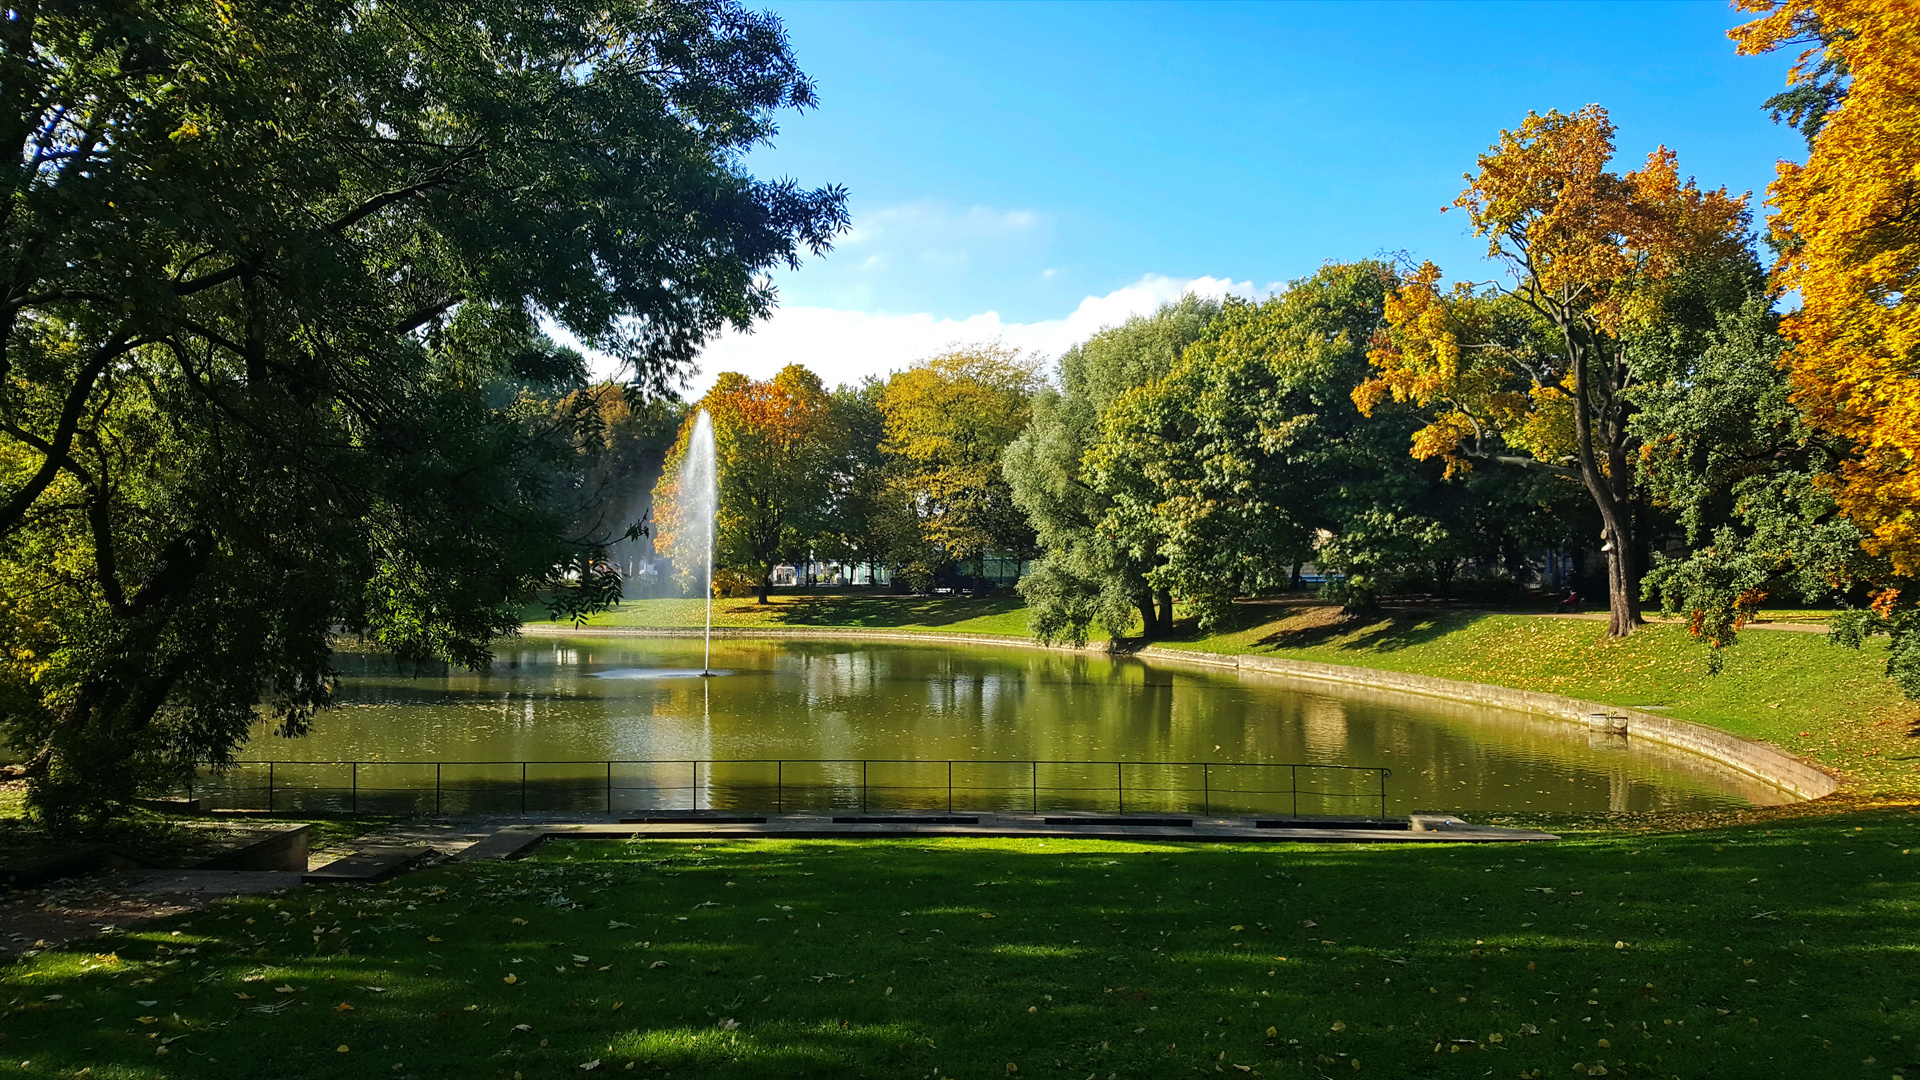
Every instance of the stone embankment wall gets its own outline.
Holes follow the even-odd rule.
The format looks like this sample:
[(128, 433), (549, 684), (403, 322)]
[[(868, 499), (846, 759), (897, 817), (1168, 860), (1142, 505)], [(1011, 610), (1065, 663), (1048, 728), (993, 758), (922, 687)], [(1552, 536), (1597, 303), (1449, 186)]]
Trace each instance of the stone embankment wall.
[[(1492, 707), (1591, 727), (1595, 715), (1611, 717), (1609, 731), (1691, 752), (1768, 783), (1804, 800), (1832, 794), (1841, 785), (1832, 774), (1775, 746), (1704, 725), (1644, 711), (1605, 705), (1563, 696), (1415, 674), (1262, 656), (1220, 654), (1165, 646), (1148, 646), (1130, 654), (1149, 661), (1219, 668), (1425, 696)], [(1047, 646), (1027, 638), (1000, 635), (831, 628), (714, 628), (715, 638), (738, 638), (895, 641), (987, 645), (1059, 651), (1105, 651), (1106, 645)], [(543, 636), (702, 637), (702, 629), (586, 628), (529, 626), (522, 632)]]

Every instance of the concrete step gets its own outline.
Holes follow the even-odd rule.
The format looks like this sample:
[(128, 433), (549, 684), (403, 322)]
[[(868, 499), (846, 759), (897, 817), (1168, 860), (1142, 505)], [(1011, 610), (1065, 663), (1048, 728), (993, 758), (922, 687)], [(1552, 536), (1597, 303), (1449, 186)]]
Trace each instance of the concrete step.
[(407, 869), (417, 862), (433, 854), (433, 849), (426, 847), (368, 847), (316, 869), (308, 870), (301, 875), (302, 883), (377, 882)]

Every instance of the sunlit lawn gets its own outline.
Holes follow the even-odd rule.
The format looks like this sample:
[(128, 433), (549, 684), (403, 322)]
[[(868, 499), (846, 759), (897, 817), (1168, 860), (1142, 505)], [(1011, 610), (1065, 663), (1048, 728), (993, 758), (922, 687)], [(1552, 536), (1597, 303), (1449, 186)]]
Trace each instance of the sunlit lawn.
[[(937, 630), (945, 632), (1028, 636), (1025, 608), (1019, 596), (1010, 594), (982, 597), (963, 595), (916, 596), (858, 591), (776, 592), (764, 606), (753, 599), (721, 599), (714, 601), (714, 625), (732, 628), (798, 628), (825, 627), (905, 630)], [(616, 608), (592, 617), (587, 627), (689, 628), (704, 625), (705, 607), (699, 599), (642, 599), (624, 601)]]
[(1533, 846), (1264, 847), (1014, 840), (550, 843), (526, 861), (441, 867), (374, 888), (317, 888), (241, 901), (3, 970), (5, 1071), (31, 1076), (162, 1077), (556, 1077), (581, 1070), (690, 1077), (1138, 1077), (1204, 1075), (1445, 1077), (1614, 1076), (1920, 1077), (1920, 886), (1913, 880), (1920, 814), (1900, 808), (1665, 835), (1593, 836)]

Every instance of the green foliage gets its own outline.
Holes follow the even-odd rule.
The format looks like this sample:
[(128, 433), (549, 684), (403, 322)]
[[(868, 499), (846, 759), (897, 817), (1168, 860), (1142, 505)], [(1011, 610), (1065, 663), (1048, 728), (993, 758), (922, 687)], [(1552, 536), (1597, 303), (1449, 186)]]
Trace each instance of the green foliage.
[(0, 686), (8, 739), (27, 756), (36, 810), (65, 827), (113, 813), (149, 779), (229, 758), (263, 708), (287, 731), (303, 728), (329, 700), (328, 630), (344, 624), (401, 656), (479, 665), (537, 593), (567, 616), (615, 599), (619, 582), (597, 558), (606, 537), (581, 499), (596, 423), (586, 399), (554, 404), (585, 384), (579, 357), (542, 337), (540, 317), (625, 360), (638, 387), (666, 386), (713, 331), (763, 316), (773, 299), (762, 271), (824, 245), (845, 220), (843, 192), (760, 182), (739, 170), (738, 155), (772, 135), (775, 112), (814, 100), (773, 19), (717, 2), (513, 5), (467, 0), (405, 0), (394, 4), (274, 5), (215, 3), (26, 6), (0, 27), (4, 133), (14, 176), (0, 248), (8, 289), (0, 314)]
[(999, 343), (957, 348), (892, 375), (877, 402), (886, 430), (881, 450), (887, 462), (883, 533), (888, 537), (897, 571), (917, 591), (929, 587), (937, 570), (972, 560), (981, 565), (990, 550), (1024, 557), (1033, 551), (1033, 533), (1003, 473), (1001, 453), (1026, 427), (1038, 380), (1032, 359)]
[(1099, 524), (1114, 507), (1111, 494), (1092, 483), (1085, 458), (1097, 435), (1101, 416), (1123, 393), (1164, 376), (1221, 310), (1218, 302), (1189, 295), (1147, 317), (1137, 317), (1103, 330), (1064, 353), (1059, 362), (1059, 389), (1043, 388), (1033, 399), (1033, 420), (1004, 453), (1004, 472), (1015, 502), (1029, 516), (1043, 554), (1018, 587), (1028, 603), (1033, 632), (1043, 640), (1083, 643), (1096, 621), (1116, 638), (1128, 634), (1137, 615), (1147, 637), (1171, 628), (1171, 601), (1157, 614), (1146, 574), (1160, 561), (1156, 550), (1145, 545), (1129, 548)]
[(1710, 648), (1710, 669), (1718, 671), (1740, 628), (1769, 597), (1780, 595), (1818, 603), (1847, 581), (1885, 572), (1861, 550), (1861, 536), (1814, 477), (1831, 463), (1835, 447), (1812, 434), (1792, 400), (1770, 296), (1760, 289), (1757, 267), (1703, 267), (1679, 278), (1663, 319), (1627, 339), (1627, 358), (1643, 381), (1630, 392), (1637, 410), (1628, 425), (1643, 446), (1638, 472), (1649, 499), (1676, 518), (1688, 547), (1681, 556), (1656, 555), (1643, 583), (1648, 597), (1658, 596), (1666, 614), (1686, 616), (1692, 632)]
[(1110, 500), (1097, 525), (1130, 556), (1151, 566), (1148, 581), (1192, 603), (1204, 626), (1217, 626), (1233, 596), (1290, 585), (1290, 566), (1310, 559), (1321, 531), (1338, 532), (1344, 520), (1379, 499), (1383, 463), (1400, 454), (1408, 427), (1362, 420), (1347, 398), (1367, 372), (1366, 351), (1394, 277), (1383, 263), (1331, 265), (1260, 305), (1229, 300), (1221, 313), (1162, 378), (1119, 395), (1100, 420), (1100, 435), (1086, 456), (1091, 483)]

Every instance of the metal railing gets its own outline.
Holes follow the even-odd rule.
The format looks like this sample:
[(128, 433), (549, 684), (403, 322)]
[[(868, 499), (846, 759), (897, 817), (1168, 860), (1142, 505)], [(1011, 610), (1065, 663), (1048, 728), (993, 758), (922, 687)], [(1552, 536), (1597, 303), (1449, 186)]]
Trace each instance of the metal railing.
[(332, 761), (252, 761), (197, 771), (187, 793), (204, 804), (238, 809), (406, 812), (574, 812), (745, 810), (975, 811), (1091, 811), (1126, 813), (1286, 813), (1296, 816), (1350, 815), (1377, 806), (1380, 817), (1386, 815), (1388, 768), (1329, 764), (945, 759), (669, 759), (402, 761), (361, 759)]

